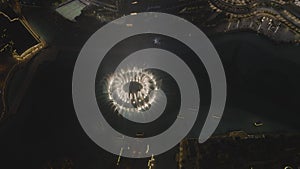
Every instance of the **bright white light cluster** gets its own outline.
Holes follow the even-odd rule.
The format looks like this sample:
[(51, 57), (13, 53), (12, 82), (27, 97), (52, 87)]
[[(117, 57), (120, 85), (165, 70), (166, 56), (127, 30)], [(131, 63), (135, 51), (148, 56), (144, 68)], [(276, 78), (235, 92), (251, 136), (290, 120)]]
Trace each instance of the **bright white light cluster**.
[[(155, 102), (156, 95), (150, 92), (158, 89), (157, 82), (153, 74), (148, 71), (134, 67), (133, 69), (123, 70), (118, 71), (120, 72), (116, 72), (108, 79), (107, 88), (108, 98), (113, 103), (114, 109), (120, 113), (141, 112), (149, 109), (152, 103)], [(140, 85), (140, 89), (134, 92), (130, 91), (130, 85), (132, 82), (136, 83)]]

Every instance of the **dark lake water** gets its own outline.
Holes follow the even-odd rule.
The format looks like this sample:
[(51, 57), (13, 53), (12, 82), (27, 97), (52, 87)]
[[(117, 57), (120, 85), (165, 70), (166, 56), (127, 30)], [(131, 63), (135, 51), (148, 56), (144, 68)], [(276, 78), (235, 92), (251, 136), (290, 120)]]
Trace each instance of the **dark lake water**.
[[(251, 32), (242, 32), (238, 33), (232, 33), (211, 37), (211, 38), (223, 61), (228, 80), (228, 106), (217, 132), (223, 132), (228, 130), (241, 129), (250, 132), (264, 132), (293, 131), (299, 131), (300, 127), (299, 122), (299, 103), (300, 93), (299, 84), (300, 60), (299, 58), (300, 46), (285, 44), (278, 44), (268, 39)], [(252, 123), (256, 121), (260, 121), (264, 122), (264, 126), (257, 128)]]

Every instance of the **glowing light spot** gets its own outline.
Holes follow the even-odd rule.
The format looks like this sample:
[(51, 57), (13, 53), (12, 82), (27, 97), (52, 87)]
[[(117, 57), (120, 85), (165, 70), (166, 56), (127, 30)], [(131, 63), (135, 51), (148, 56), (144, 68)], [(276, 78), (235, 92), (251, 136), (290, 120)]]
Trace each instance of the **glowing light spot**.
[(108, 78), (107, 84), (107, 88), (108, 98), (112, 103), (114, 110), (120, 113), (141, 112), (149, 109), (152, 103), (156, 101), (156, 95), (150, 93), (153, 91), (159, 89), (154, 75), (151, 72), (134, 67), (131, 69), (125, 70), (121, 69), (119, 72), (115, 72), (110, 78)]

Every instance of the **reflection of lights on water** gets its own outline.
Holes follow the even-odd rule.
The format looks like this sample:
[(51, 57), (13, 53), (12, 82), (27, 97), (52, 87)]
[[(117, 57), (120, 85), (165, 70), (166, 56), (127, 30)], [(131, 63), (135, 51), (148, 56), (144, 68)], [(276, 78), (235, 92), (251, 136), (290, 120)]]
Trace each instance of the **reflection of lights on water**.
[(155, 102), (156, 98), (156, 94), (151, 94), (151, 92), (158, 89), (157, 82), (153, 74), (148, 71), (134, 67), (133, 69), (123, 70), (118, 71), (120, 72), (116, 72), (108, 78), (107, 84), (107, 88), (108, 98), (111, 102), (114, 108), (114, 110), (120, 113), (129, 112), (141, 112), (147, 110), (151, 107), (151, 104)]
[(159, 38), (155, 38), (153, 41), (153, 42), (155, 45), (159, 45), (160, 43), (160, 39)]
[(148, 165), (149, 169), (155, 168), (154, 167), (154, 165), (155, 159), (153, 154), (148, 162)]

